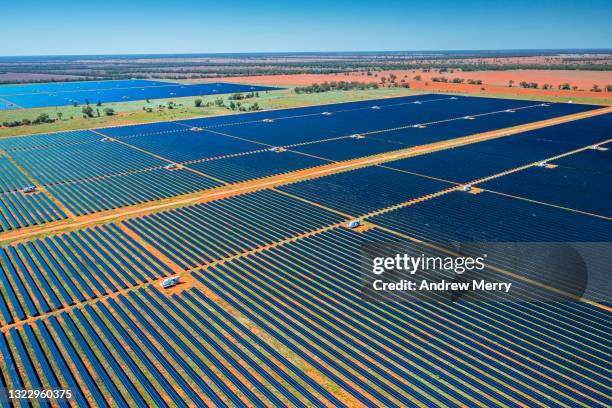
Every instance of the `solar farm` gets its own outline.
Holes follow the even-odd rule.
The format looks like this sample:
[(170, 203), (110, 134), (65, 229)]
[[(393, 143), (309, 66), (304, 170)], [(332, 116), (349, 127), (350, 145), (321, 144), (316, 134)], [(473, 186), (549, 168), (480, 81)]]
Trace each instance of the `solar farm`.
[(115, 102), (195, 96), (274, 90), (280, 88), (224, 83), (185, 84), (136, 79), (130, 80), (96, 81), (12, 85), (0, 85), (0, 111), (7, 110), (59, 106)]
[[(305, 407), (446, 407), (451, 406), (608, 407), (612, 405), (610, 315), (604, 287), (591, 288), (592, 297), (570, 302), (369, 302), (362, 300), (360, 252), (365, 243), (401, 243), (425, 254), (443, 254), (446, 242), (612, 242), (612, 108), (593, 105), (431, 94), (133, 125), (0, 138), (0, 387), (4, 389), (70, 389), (74, 396), (57, 402), (57, 406), (134, 407), (276, 406)], [(72, 84), (61, 89), (51, 85), (0, 86), (0, 109), (71, 104), (84, 101), (140, 99), (273, 89), (227, 84), (185, 85), (132, 80)], [(520, 293), (530, 291), (518, 270), (507, 274)], [(0, 407), (21, 403), (0, 398)], [(38, 401), (39, 406), (56, 406), (56, 402)], [(552, 290), (543, 281), (538, 290)]]

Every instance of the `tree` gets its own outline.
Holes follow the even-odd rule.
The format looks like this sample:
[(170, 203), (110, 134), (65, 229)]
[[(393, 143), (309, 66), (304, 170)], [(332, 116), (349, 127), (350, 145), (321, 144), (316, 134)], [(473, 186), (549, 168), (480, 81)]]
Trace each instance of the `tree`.
[(597, 84), (594, 84), (590, 91), (593, 92), (600, 92), (602, 91)]
[(571, 88), (570, 84), (566, 82), (567, 83), (563, 83), (558, 86), (559, 89), (562, 90), (570, 90)]
[(88, 105), (87, 105), (82, 108), (82, 112), (84, 115), (84, 117), (89, 118), (93, 117), (93, 108)]
[(608, 84), (607, 86), (606, 84), (606, 92), (612, 92), (612, 85)]
[(61, 112), (57, 112), (57, 114), (56, 114), (59, 120), (61, 120), (63, 115), (63, 113)]
[(509, 87), (513, 87), (513, 86), (515, 82), (514, 80), (509, 80)]
[(231, 101), (230, 102), (229, 107), (231, 110), (235, 110), (236, 109), (236, 105), (233, 100)]
[(102, 103), (99, 99), (96, 105), (97, 106), (99, 107), (102, 106)]
[(421, 81), (421, 75), (417, 75), (412, 78), (416, 81)]
[(115, 113), (114, 109), (110, 108), (105, 108), (104, 110), (104, 114), (107, 116), (113, 116)]
[(54, 122), (54, 120), (50, 118), (48, 114), (44, 113), (42, 113), (36, 117), (31, 123), (33, 124), (50, 123)]
[(200, 98), (196, 99), (195, 99), (194, 103), (195, 107), (201, 107), (202, 105), (202, 99), (198, 99)]

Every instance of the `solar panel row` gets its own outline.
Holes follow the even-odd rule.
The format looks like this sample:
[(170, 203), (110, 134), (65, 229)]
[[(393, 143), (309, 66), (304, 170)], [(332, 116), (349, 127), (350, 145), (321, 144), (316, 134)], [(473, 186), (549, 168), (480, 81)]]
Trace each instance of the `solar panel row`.
[(149, 254), (143, 247), (122, 231), (116, 225), (102, 226), (7, 246), (0, 251), (0, 278), (2, 282), (0, 289), (0, 306), (3, 324), (8, 324), (57, 310), (127, 288), (145, 283), (171, 273), (167, 267)]
[(36, 180), (42, 184), (48, 184), (104, 176), (162, 166), (168, 164), (168, 162), (116, 142), (91, 141), (67, 146), (54, 146), (38, 149), (14, 151), (10, 153), (14, 160), (27, 171)]
[[(11, 370), (10, 387), (19, 388), (41, 384), (74, 390), (73, 402), (79, 406), (199, 406), (294, 406), (298, 407), (331, 405), (341, 407), (345, 405), (281, 353), (253, 333), (239, 321), (195, 290), (186, 291), (184, 296), (169, 299), (153, 289), (141, 289), (127, 295), (54, 316), (2, 334), (0, 341), (0, 354)], [(15, 356), (20, 357), (20, 365), (15, 360)]]
[(408, 406), (514, 405), (524, 403), (560, 405), (609, 403), (609, 396), (599, 384), (606, 379), (603, 372), (592, 368), (605, 366), (609, 347), (602, 342), (606, 335), (605, 314), (586, 304), (480, 303), (451, 305), (439, 303), (389, 303), (365, 302), (362, 297), (362, 274), (359, 254), (362, 243), (397, 241), (397, 237), (375, 229), (360, 233), (339, 229), (334, 229), (208, 268), (195, 275), (206, 289), (238, 311), (284, 346), (303, 358), (349, 394), (365, 405)]
[[(259, 92), (282, 89), (282, 88), (223, 83), (189, 84), (181, 84), (141, 81), (126, 82), (117, 84), (99, 82), (86, 85), (79, 83), (80, 88), (76, 88), (69, 83), (16, 87), (0, 87), (2, 99), (8, 103), (0, 105), (0, 110), (5, 109), (32, 108), (78, 104), (120, 102), (150, 99), (155, 99), (210, 95), (243, 92)], [(95, 88), (100, 85), (103, 88)]]
[(142, 171), (121, 175), (117, 175), (86, 181), (77, 181), (49, 186), (49, 191), (61, 200), (74, 214), (82, 215), (146, 202), (209, 189), (222, 186), (222, 183), (188, 170), (183, 169), (169, 170), (164, 168)]
[(440, 181), (399, 172), (376, 166), (340, 173), (324, 177), (300, 182), (279, 187), (280, 190), (354, 216), (362, 215), (374, 210), (380, 209), (438, 192), (454, 187), (454, 185)]
[(218, 200), (127, 220), (124, 224), (134, 230), (148, 242), (175, 262), (186, 269), (249, 250), (340, 222), (345, 218), (321, 208), (270, 190), (265, 190), (226, 199)]
[(13, 229), (37, 225), (53, 221), (67, 218), (62, 210), (42, 192), (23, 194), (20, 192), (9, 192), (0, 194), (0, 231), (8, 231)]

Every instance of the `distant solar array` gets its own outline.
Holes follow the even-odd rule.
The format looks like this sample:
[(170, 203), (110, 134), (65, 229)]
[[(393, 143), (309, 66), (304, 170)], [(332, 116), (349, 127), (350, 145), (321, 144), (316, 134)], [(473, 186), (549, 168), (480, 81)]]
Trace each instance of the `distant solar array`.
[(156, 99), (244, 92), (251, 92), (275, 90), (281, 88), (223, 83), (183, 84), (144, 80), (119, 80), (117, 81), (97, 81), (16, 85), (0, 86), (0, 110), (70, 105), (74, 104), (120, 102), (150, 99)]
[[(90, 214), (208, 190), (219, 197), (195, 196), (199, 201), (175, 208), (127, 216), (119, 221), (7, 244), (0, 251), (0, 381), (4, 388), (71, 388), (75, 398), (59, 406), (500, 406), (610, 406), (612, 391), (606, 369), (610, 365), (609, 312), (593, 302), (514, 302), (440, 303), (364, 301), (361, 253), (364, 244), (398, 242), (426, 255), (444, 255), (445, 244), (465, 242), (567, 242), (612, 243), (610, 113), (503, 137), (439, 150), (358, 168), (348, 167), (351, 160), (590, 110), (595, 106), (433, 95), (407, 97), (189, 120), (0, 139), (0, 227), (4, 231), (72, 218), (78, 221)], [(260, 179), (309, 169), (310, 179), (286, 179), (282, 185), (245, 192), (240, 190)], [(519, 294), (529, 295), (531, 288), (523, 275), (513, 270), (507, 276)], [(159, 289), (159, 281), (179, 273), (182, 286), (170, 291)], [(348, 165), (334, 174), (318, 172), (329, 164)], [(346, 228), (350, 220), (362, 220), (361, 228)], [(495, 267), (511, 266), (502, 255)], [(551, 294), (550, 281), (540, 290)]]

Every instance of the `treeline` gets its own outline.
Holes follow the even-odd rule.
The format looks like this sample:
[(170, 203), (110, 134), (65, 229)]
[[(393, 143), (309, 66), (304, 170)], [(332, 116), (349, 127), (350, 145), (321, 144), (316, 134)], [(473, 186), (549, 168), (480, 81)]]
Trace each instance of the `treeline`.
[(9, 121), (5, 121), (1, 124), (5, 127), (12, 127), (32, 125), (36, 125), (46, 123), (53, 123), (55, 120), (49, 117), (49, 114), (43, 113), (32, 120), (26, 118), (21, 120)]
[[(554, 89), (553, 85), (546, 83), (541, 85), (536, 82), (532, 82), (522, 81), (518, 84), (521, 88), (532, 89), (538, 89), (549, 90)], [(612, 92), (612, 84), (608, 84), (603, 88), (596, 84), (594, 84), (588, 91), (595, 92)], [(567, 83), (563, 83), (557, 86), (557, 90), (571, 90), (576, 91), (578, 90), (583, 91), (578, 86)], [(512, 87), (514, 85), (514, 81), (509, 81), (509, 87)]]
[(309, 86), (297, 87), (294, 88), (295, 93), (318, 93), (331, 91), (338, 90), (346, 91), (351, 90), (355, 90), (378, 89), (379, 85), (375, 82), (368, 82), (370, 83), (353, 81), (352, 82), (342, 81), (333, 81), (331, 82), (325, 82), (320, 84), (316, 83)]
[(432, 77), (431, 80), (433, 82), (450, 83), (461, 84), (466, 83), (472, 85), (482, 85), (483, 81), (479, 79), (467, 79), (457, 77), (452, 79), (447, 78), (442, 76), (443, 77)]

